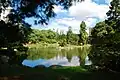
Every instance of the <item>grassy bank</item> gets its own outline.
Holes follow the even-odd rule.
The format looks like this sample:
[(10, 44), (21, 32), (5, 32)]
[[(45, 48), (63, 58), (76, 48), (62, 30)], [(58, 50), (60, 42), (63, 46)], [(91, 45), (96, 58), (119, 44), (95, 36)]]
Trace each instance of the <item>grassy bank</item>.
[(92, 45), (88, 44), (82, 46), (78, 45), (73, 45), (67, 44), (67, 45), (63, 47), (59, 46), (59, 44), (57, 43), (52, 44), (44, 43), (39, 43), (37, 44), (32, 44), (26, 45), (30, 48), (35, 48), (33, 47), (37, 48), (41, 48), (39, 47), (46, 48), (52, 47), (50, 48), (54, 47), (52, 48), (63, 49), (70, 49), (84, 47), (90, 47)]
[[(119, 79), (119, 74), (111, 73), (94, 72), (90, 72), (85, 69), (81, 67), (69, 67), (53, 68), (34, 68), (18, 67), (13, 67), (6, 69), (2, 69), (2, 73), (1, 76), (3, 77), (0, 77), (1, 78), (0, 80), (117, 80), (118, 77)], [(9, 78), (13, 77), (13, 76), (19, 79), (1, 79), (5, 77), (8, 78)]]

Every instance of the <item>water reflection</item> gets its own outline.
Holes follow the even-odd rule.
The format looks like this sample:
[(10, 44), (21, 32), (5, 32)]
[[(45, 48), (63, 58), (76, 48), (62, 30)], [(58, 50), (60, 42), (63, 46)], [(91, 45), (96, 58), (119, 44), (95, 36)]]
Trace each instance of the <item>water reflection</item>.
[[(76, 49), (67, 50), (63, 49), (59, 51), (58, 50), (54, 51), (56, 52), (50, 53), (48, 49), (47, 53), (46, 51), (42, 51), (45, 53), (38, 53), (40, 54), (38, 55), (35, 54), (39, 54), (35, 52), (33, 53), (36, 53), (32, 55), (31, 60), (29, 56), (28, 59), (24, 60), (22, 64), (27, 66), (34, 67), (38, 65), (46, 65), (44, 66), (48, 67), (52, 65), (56, 65), (67, 66), (75, 66), (86, 65), (90, 65), (91, 63), (89, 60), (88, 56), (87, 55), (89, 54), (89, 50), (91, 49), (87, 48), (81, 48), (83, 49), (79, 48), (74, 48)], [(39, 59), (34, 59), (33, 60), (34, 56), (38, 56), (37, 57), (39, 56)], [(48, 56), (52, 55), (50, 59), (50, 56), (48, 59), (46, 56), (50, 55)], [(44, 56), (43, 58), (43, 54), (47, 54)], [(44, 49), (40, 49), (38, 50), (43, 50)], [(49, 50), (52, 52), (52, 49)], [(41, 54), (42, 56), (42, 57), (40, 56)], [(31, 57), (31, 52), (30, 55)], [(36, 51), (38, 52), (40, 51)]]

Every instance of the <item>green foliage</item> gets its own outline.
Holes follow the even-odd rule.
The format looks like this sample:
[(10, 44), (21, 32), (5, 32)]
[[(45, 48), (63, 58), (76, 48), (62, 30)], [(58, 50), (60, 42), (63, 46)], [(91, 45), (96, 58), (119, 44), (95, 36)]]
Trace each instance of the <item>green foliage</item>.
[(79, 38), (77, 34), (75, 34), (72, 32), (72, 28), (70, 27), (68, 28), (67, 37), (67, 42), (68, 44), (72, 44), (77, 45), (78, 43)]
[[(18, 53), (16, 52), (21, 51), (21, 52), (24, 51), (24, 52), (27, 51), (27, 48), (22, 45), (27, 42), (28, 33), (29, 35), (31, 31), (30, 26), (31, 25), (21, 23), (17, 24), (9, 22), (8, 23), (1, 20), (0, 23), (0, 28), (1, 26), (0, 33), (0, 49), (2, 48), (6, 48), (5, 52), (4, 50), (4, 55), (2, 51), (0, 51), (1, 55), (0, 53), (0, 58), (2, 58), (4, 56), (9, 58), (6, 58), (7, 62), (8, 61), (7, 63), (12, 64), (12, 63), (14, 64), (18, 64), (23, 60), (21, 56), (21, 60), (19, 59), (15, 59), (20, 56), (16, 54)], [(4, 63), (6, 63), (6, 62), (4, 58), (4, 60), (2, 59), (0, 60)], [(13, 50), (17, 49), (16, 50), (16, 51)]]
[(67, 35), (65, 34), (61, 31), (60, 34), (57, 32), (55, 32), (51, 30), (41, 30), (33, 29), (31, 34), (30, 34), (28, 38), (28, 42), (34, 43), (38, 43), (42, 42), (51, 43), (49, 44), (54, 43), (59, 43), (60, 46), (65, 46), (67, 43), (68, 41), (68, 45), (69, 44), (77, 45), (78, 44), (79, 36), (78, 35), (73, 33), (72, 30), (68, 30)]
[(120, 28), (119, 24), (120, 20), (120, 16), (119, 18), (120, 14), (119, 15), (120, 11), (120, 1), (118, 0), (113, 0), (111, 3), (110, 9), (107, 13), (108, 19), (104, 21), (106, 22), (101, 22), (97, 24), (96, 25), (93, 29), (92, 32), (92, 42), (93, 46), (92, 47), (91, 54), (89, 54), (90, 59), (91, 59), (94, 66), (95, 68), (97, 65), (97, 69), (103, 70), (112, 71), (120, 72), (120, 53), (119, 55), (120, 51), (120, 32), (119, 34)]
[(20, 25), (14, 25), (10, 23), (5, 23), (4, 21), (0, 21), (0, 28), (1, 26), (0, 33), (0, 48), (3, 47), (7, 47), (11, 46), (9, 47), (18, 46), (20, 44), (25, 43), (28, 35), (31, 31), (30, 27), (29, 26), (29, 25), (22, 24)]
[(72, 28), (70, 27), (68, 28), (67, 37), (67, 43), (70, 44), (72, 40), (72, 34), (73, 36)]
[(43, 1), (45, 0), (0, 0), (1, 5), (0, 6), (0, 13), (4, 10), (6, 10), (8, 6), (12, 7), (11, 13), (10, 13), (9, 17), (16, 22), (23, 21), (24, 23), (26, 17), (27, 18), (32, 17), (36, 18), (33, 20), (35, 20), (35, 24), (43, 24), (45, 23), (46, 25), (51, 17), (55, 17), (56, 14), (54, 13), (53, 8), (54, 10), (54, 5), (58, 5), (63, 6), (64, 9), (68, 9), (72, 4), (73, 1), (80, 1), (78, 0), (53, 0), (55, 1), (47, 0)]
[(120, 25), (119, 27), (120, 23), (120, 16), (119, 18), (120, 14), (120, 1), (118, 0), (113, 0), (111, 3), (110, 8), (109, 6), (110, 10), (107, 12), (108, 20), (107, 18), (106, 23), (110, 26), (116, 31), (120, 31)]
[(63, 47), (67, 45), (66, 40), (65, 38), (63, 41), (62, 39), (59, 43), (59, 46)]
[(86, 25), (84, 21), (82, 21), (80, 25), (80, 42), (84, 44), (87, 44), (88, 34), (86, 31)]
[(70, 37), (72, 37), (72, 42), (70, 42), (74, 45), (78, 45), (79, 37), (77, 34), (74, 34)]
[(57, 39), (58, 41), (65, 40), (66, 40), (67, 36), (62, 32), (64, 31), (60, 31), (60, 34), (58, 34), (58, 38)]
[(41, 30), (33, 29), (33, 32), (29, 35), (28, 42), (36, 43), (43, 42), (52, 43), (56, 43), (57, 37), (56, 33), (50, 30)]
[(104, 22), (101, 22), (97, 23), (95, 27), (93, 28), (91, 32), (92, 38), (92, 39), (91, 43), (94, 44), (104, 44), (109, 43), (109, 40), (107, 40), (108, 36), (109, 38), (111, 34), (112, 35), (114, 32), (113, 28), (109, 26), (103, 21)]

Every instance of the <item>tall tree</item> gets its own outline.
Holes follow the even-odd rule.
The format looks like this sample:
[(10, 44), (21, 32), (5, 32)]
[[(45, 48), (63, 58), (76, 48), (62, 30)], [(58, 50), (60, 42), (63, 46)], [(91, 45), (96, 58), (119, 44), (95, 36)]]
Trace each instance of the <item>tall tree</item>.
[(92, 33), (92, 38), (93, 36), (96, 40), (99, 36), (99, 42), (98, 42), (92, 46), (91, 54), (89, 54), (90, 59), (91, 59), (94, 66), (97, 66), (97, 69), (111, 71), (115, 71), (120, 72), (120, 53), (119, 55), (120, 51), (120, 31), (119, 33), (120, 29), (120, 0), (112, 0), (111, 4), (110, 9), (107, 13), (108, 19), (103, 22), (98, 23), (95, 27)]
[(82, 21), (80, 25), (80, 42), (82, 42), (84, 44), (88, 43), (87, 42), (88, 37), (88, 33), (86, 31), (86, 25), (84, 21)]
[(72, 26), (68, 27), (67, 36), (67, 42), (69, 45), (72, 41), (72, 37), (73, 33), (72, 31), (72, 27), (70, 27)]
[(120, 0), (113, 0), (111, 3), (110, 8), (109, 6), (110, 10), (107, 12), (108, 20), (107, 18), (106, 23), (110, 26), (116, 31), (120, 31)]

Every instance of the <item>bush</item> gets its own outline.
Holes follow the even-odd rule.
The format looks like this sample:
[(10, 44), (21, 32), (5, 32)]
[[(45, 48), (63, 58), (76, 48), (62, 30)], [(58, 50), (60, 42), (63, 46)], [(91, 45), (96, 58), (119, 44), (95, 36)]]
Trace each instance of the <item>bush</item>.
[(67, 45), (66, 41), (64, 40), (63, 40), (58, 43), (59, 45), (59, 46), (63, 47)]
[(96, 45), (92, 46), (92, 49), (90, 54), (88, 55), (90, 59), (92, 62), (93, 66), (97, 66), (98, 68), (96, 69), (105, 71), (107, 70), (108, 71), (116, 71), (120, 72), (120, 53), (119, 55), (120, 51), (120, 47), (119, 49), (120, 45), (118, 44), (114, 45), (116, 44), (105, 44), (103, 45)]

